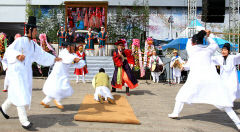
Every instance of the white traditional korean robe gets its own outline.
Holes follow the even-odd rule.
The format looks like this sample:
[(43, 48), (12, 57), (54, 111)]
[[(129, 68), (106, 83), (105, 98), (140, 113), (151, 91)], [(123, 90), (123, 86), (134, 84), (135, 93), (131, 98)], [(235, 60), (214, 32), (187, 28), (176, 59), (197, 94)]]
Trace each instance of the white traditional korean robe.
[(7, 65), (8, 65), (7, 62), (7, 56), (8, 55), (4, 54), (2, 61), (3, 70), (6, 71), (4, 83), (4, 90), (7, 90), (7, 88), (9, 84), (8, 76)]
[(233, 103), (231, 98), (231, 94), (227, 88), (223, 85), (222, 81), (216, 71), (216, 69), (212, 62), (211, 58), (213, 54), (218, 48), (218, 46), (212, 38), (208, 38), (208, 40), (210, 44), (209, 46), (198, 45), (192, 46), (192, 43), (190, 38), (188, 41), (187, 46), (187, 50), (189, 58), (187, 64), (190, 71), (186, 82), (179, 91), (176, 97), (176, 101), (178, 102), (189, 103), (202, 103), (211, 104), (217, 106), (219, 107), (217, 108), (228, 107), (233, 107)]
[[(8, 67), (7, 73), (9, 77), (8, 99), (15, 105), (18, 106), (23, 106), (30, 105), (32, 96), (32, 62), (36, 62), (41, 65), (45, 66), (49, 66), (54, 64), (55, 58), (54, 56), (42, 50), (42, 48), (33, 41), (28, 39), (27, 37), (22, 37), (17, 39), (7, 48), (5, 55), (6, 54), (7, 55)], [(18, 59), (17, 61), (17, 56), (22, 54), (25, 55), (25, 60), (21, 63)]]
[(174, 56), (174, 57), (172, 57), (171, 61), (170, 66), (173, 67), (173, 76), (176, 77), (181, 77), (181, 69), (178, 68), (174, 68), (173, 65), (175, 60), (178, 59), (180, 63), (184, 63), (184, 62), (179, 55), (178, 57)]
[(60, 100), (67, 97), (71, 96), (73, 94), (73, 90), (70, 84), (69, 79), (69, 69), (71, 65), (75, 66), (73, 67), (82, 68), (85, 64), (85, 62), (83, 61), (78, 62), (80, 63), (72, 64), (73, 62), (76, 57), (76, 55), (69, 53), (70, 52), (66, 49), (64, 49), (60, 52), (59, 57), (62, 58), (62, 61), (58, 62), (56, 62), (51, 73), (47, 79), (43, 87), (43, 91), (46, 96), (56, 99)]
[(232, 101), (233, 101), (240, 98), (240, 93), (238, 77), (237, 72), (236, 65), (240, 64), (240, 54), (236, 54), (238, 55), (228, 55), (228, 57), (226, 59), (226, 63), (224, 66), (224, 60), (223, 56), (219, 55), (220, 56), (215, 56), (212, 58), (216, 65), (220, 65), (220, 76), (222, 80), (222, 81), (225, 85), (226, 89), (227, 87), (230, 92), (231, 92), (231, 96), (230, 97)]

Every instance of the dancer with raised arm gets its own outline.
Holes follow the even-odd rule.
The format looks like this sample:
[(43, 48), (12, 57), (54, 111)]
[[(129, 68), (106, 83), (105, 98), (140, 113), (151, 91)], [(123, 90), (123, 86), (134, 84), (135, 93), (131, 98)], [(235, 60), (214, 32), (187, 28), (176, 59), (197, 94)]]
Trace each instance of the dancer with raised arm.
[[(240, 121), (238, 117), (232, 108), (233, 106), (233, 101), (231, 97), (232, 95), (231, 91), (225, 86), (220, 77), (217, 73), (216, 69), (212, 61), (212, 56), (217, 49), (218, 49), (218, 45), (216, 43), (213, 39), (209, 37), (209, 31), (202, 31), (197, 34), (193, 36), (193, 38), (188, 40), (187, 46), (187, 50), (189, 58), (188, 63), (190, 71), (186, 82), (181, 88), (176, 96), (176, 100), (174, 109), (172, 113), (167, 116), (174, 119), (179, 117), (179, 113), (183, 110), (184, 103), (192, 104), (190, 103), (200, 103), (209, 104), (213, 105), (222, 110), (224, 110), (233, 121), (240, 131)], [(208, 36), (207, 40), (209, 44), (208, 46), (203, 45), (203, 40), (207, 33), (207, 37)]]

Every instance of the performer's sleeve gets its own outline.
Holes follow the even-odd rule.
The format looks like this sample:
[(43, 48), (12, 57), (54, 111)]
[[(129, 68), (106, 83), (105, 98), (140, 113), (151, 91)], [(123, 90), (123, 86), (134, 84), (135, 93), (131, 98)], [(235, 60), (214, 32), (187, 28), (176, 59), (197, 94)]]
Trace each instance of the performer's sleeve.
[(190, 65), (191, 59), (189, 58), (187, 62), (187, 63), (184, 64), (183, 67), (185, 71), (191, 70), (190, 69)]
[(62, 61), (62, 63), (68, 64), (72, 64), (75, 58), (78, 58), (74, 55), (69, 53), (65, 53), (67, 54), (61, 55)]
[(101, 37), (99, 32), (98, 37), (99, 39)]
[(190, 65), (188, 61), (187, 63), (183, 65), (184, 71), (189, 71), (190, 69)]
[(135, 64), (134, 57), (132, 54), (132, 51), (128, 49), (125, 49), (124, 52), (127, 58), (127, 60), (129, 64), (133, 64), (134, 65)]
[(207, 40), (209, 44), (208, 49), (210, 49), (211, 53), (214, 53), (219, 47), (217, 43), (210, 37), (208, 37)]
[(14, 63), (15, 63), (19, 60), (17, 60), (17, 56), (21, 55), (22, 54), (22, 50), (24, 50), (20, 47), (22, 47), (21, 40), (22, 39), (16, 39), (7, 49), (5, 53), (6, 57), (7, 55), (7, 60), (9, 64)]
[(96, 74), (93, 78), (92, 83), (93, 88), (96, 89), (96, 81), (95, 83), (96, 79), (95, 80), (96, 76)]
[(211, 57), (213, 65), (216, 65), (214, 66), (219, 65), (220, 65), (219, 56), (212, 56), (212, 59)]
[(6, 71), (7, 67), (7, 57), (5, 53), (2, 60), (3, 70)]
[(184, 62), (180, 56), (179, 55), (179, 59), (180, 63), (184, 63)]
[(120, 55), (116, 55), (118, 54), (115, 52), (113, 54), (113, 59), (115, 66), (120, 67), (122, 66), (122, 59)]
[(35, 46), (35, 50), (34, 54), (33, 58), (34, 56), (34, 61), (43, 66), (50, 66), (54, 64), (55, 60), (56, 57), (46, 52), (38, 45), (34, 43), (33, 43)]
[(192, 46), (192, 39), (188, 39), (186, 46), (186, 50), (189, 50)]
[(108, 75), (108, 88), (111, 89), (112, 88), (111, 81)]
[(240, 53), (239, 53), (235, 55), (234, 56), (234, 65), (239, 65), (240, 63)]

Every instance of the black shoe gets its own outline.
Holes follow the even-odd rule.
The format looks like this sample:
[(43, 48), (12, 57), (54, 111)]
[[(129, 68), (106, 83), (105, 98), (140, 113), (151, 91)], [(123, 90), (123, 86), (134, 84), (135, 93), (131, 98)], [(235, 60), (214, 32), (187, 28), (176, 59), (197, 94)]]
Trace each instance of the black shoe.
[(33, 125), (33, 123), (29, 122), (31, 123), (27, 126), (24, 126), (22, 125), (23, 128), (27, 130), (29, 130)]
[(3, 112), (2, 107), (0, 107), (0, 111), (5, 118), (8, 119), (9, 119), (9, 116)]
[(112, 88), (112, 91), (110, 92), (116, 92), (116, 88)]
[(126, 87), (126, 93), (129, 93), (129, 87)]

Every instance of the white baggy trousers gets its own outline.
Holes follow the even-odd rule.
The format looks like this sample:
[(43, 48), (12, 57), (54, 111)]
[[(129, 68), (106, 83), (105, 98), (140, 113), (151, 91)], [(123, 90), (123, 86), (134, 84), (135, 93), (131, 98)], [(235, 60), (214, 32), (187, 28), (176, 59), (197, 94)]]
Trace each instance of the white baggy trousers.
[[(231, 107), (224, 107), (223, 109), (235, 124), (236, 125), (239, 130), (240, 128), (240, 120), (238, 116), (236, 114)], [(184, 104), (185, 103), (176, 101), (174, 109), (172, 114), (177, 115), (177, 117), (182, 110), (184, 105)]]
[[(24, 126), (28, 126), (30, 123), (28, 120), (25, 108), (25, 106), (17, 106), (17, 110), (19, 118), (20, 123)], [(13, 103), (7, 98), (4, 103), (3, 103), (1, 107), (2, 107), (3, 112), (7, 114), (7, 110), (9, 109), (12, 104), (13, 106)]]

